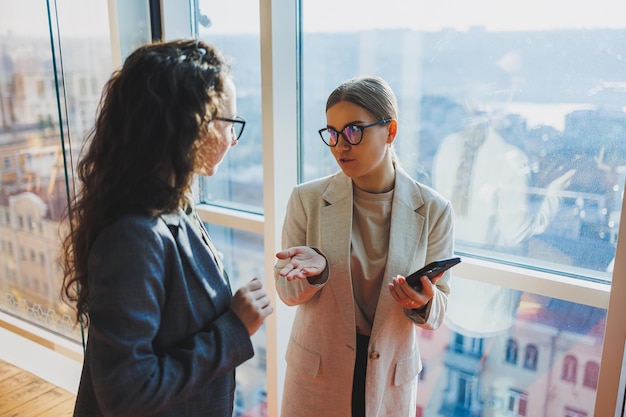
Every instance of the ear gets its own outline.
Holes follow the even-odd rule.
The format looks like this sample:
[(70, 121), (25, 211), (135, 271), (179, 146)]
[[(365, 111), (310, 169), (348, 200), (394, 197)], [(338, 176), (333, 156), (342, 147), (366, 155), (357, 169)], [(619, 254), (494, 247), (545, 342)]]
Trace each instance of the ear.
[(394, 141), (397, 134), (397, 130), (398, 126), (396, 120), (392, 120), (389, 122), (388, 129), (388, 134), (387, 143), (390, 144)]

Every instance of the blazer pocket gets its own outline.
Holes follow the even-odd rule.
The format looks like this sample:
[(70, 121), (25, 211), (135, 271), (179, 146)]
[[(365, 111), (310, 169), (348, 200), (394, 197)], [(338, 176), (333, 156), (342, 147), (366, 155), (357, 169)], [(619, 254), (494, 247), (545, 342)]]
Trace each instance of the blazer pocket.
[(321, 355), (304, 347), (292, 338), (287, 348), (285, 357), (287, 364), (299, 372), (303, 373), (313, 378), (317, 376), (321, 360)]
[(422, 369), (422, 364), (420, 355), (417, 353), (409, 357), (404, 358), (396, 362), (394, 376), (394, 386), (400, 386), (414, 380)]

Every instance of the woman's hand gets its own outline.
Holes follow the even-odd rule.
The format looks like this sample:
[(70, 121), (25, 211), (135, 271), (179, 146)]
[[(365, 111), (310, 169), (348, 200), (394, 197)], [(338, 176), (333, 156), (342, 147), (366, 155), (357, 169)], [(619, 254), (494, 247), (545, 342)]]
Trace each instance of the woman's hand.
[(249, 335), (252, 336), (261, 326), (266, 318), (272, 313), (273, 309), (270, 303), (270, 300), (264, 288), (261, 280), (257, 276), (236, 291), (230, 304), (230, 308), (239, 319), (241, 320), (248, 330)]
[(430, 280), (425, 275), (420, 278), (423, 288), (422, 292), (417, 291), (406, 282), (406, 278), (400, 275), (397, 275), (388, 286), (391, 295), (398, 304), (407, 309), (417, 309), (426, 305), (433, 297), (437, 289), (435, 283), (442, 278), (445, 272), (444, 272)]
[(290, 281), (297, 279), (303, 279), (320, 275), (326, 267), (326, 258), (310, 247), (306, 246), (295, 246), (276, 253), (277, 262), (274, 269), (280, 269), (279, 275)]

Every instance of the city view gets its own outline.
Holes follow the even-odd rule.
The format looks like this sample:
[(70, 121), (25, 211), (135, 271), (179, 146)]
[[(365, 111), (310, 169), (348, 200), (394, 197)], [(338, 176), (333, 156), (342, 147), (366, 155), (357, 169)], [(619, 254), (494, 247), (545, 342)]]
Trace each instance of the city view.
[[(546, 229), (511, 246), (459, 240), (457, 247), (465, 256), (477, 255), (498, 261), (529, 263), (539, 268), (598, 282), (610, 282), (626, 174), (626, 30), (576, 30), (521, 32), (490, 32), (475, 27), (467, 31), (444, 30), (436, 32), (386, 30), (349, 34), (304, 34), (302, 48), (301, 123), (302, 181), (337, 171), (337, 166), (316, 133), (325, 123), (325, 98), (340, 81), (359, 74), (378, 74), (388, 80), (398, 96), (400, 108), (400, 133), (396, 145), (401, 164), (419, 181), (435, 188), (433, 163), (445, 138), (462, 130), (468, 119), (468, 105), (507, 142), (526, 156), (528, 163), (528, 188), (524, 191), (530, 212), (539, 212), (550, 182), (569, 170), (576, 170), (569, 186), (558, 191), (559, 204)], [(80, 342), (80, 326), (75, 325), (71, 309), (60, 300), (61, 273), (57, 260), (68, 196), (75, 189), (73, 170), (84, 136), (93, 122), (101, 90), (112, 70), (109, 39), (65, 39), (61, 68), (58, 56), (51, 56), (49, 39), (20, 37), (0, 32), (0, 309)], [(493, 287), (494, 294), (512, 299), (503, 311), (493, 304), (486, 305), (508, 321), (498, 332), (485, 336), (451, 321), (435, 332), (419, 331), (425, 368), (421, 375), (416, 416), (494, 417), (499, 416), (592, 417), (606, 311), (560, 300)], [(245, 137), (227, 159), (218, 176), (202, 182), (211, 199), (233, 202), (250, 211), (262, 212), (263, 204), (260, 71), (257, 38), (251, 35), (217, 35), (207, 38), (232, 55), (238, 91), (239, 114), (247, 120)], [(238, 247), (238, 251), (223, 250), (227, 268), (243, 278), (260, 273), (264, 255), (262, 237), (215, 229), (216, 243), (220, 248)], [(265, 412), (265, 344), (262, 333), (254, 342), (258, 355), (237, 376), (242, 380), (236, 410), (237, 416), (263, 416)], [(406, 57), (406, 49), (415, 48), (415, 56)], [(404, 59), (396, 52), (402, 44)]]

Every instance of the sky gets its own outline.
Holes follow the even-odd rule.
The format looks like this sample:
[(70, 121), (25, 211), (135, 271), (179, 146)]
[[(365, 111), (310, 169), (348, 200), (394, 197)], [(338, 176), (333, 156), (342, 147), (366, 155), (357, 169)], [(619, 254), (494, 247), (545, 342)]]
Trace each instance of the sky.
[[(482, 26), (487, 30), (545, 30), (559, 28), (626, 28), (626, 1), (622, 0), (348, 0), (302, 0), (303, 24), (305, 32), (352, 31), (379, 28), (403, 28), (432, 31), (451, 28), (465, 30), (473, 26)], [(223, 33), (243, 28), (258, 32), (258, 16), (256, 12), (246, 13), (231, 13), (232, 10), (257, 10), (258, 0), (230, 0), (222, 3), (225, 10), (221, 10), (217, 0), (200, 0), (201, 13), (211, 16), (212, 24), (211, 31)]]
[[(405, 28), (417, 30), (435, 31), (445, 29), (465, 30), (473, 26), (481, 26), (490, 31), (513, 30), (543, 30), (559, 28), (626, 28), (626, 1), (622, 0), (349, 0), (302, 0), (303, 26), (305, 32), (354, 31), (381, 28)], [(199, 0), (201, 13), (206, 15), (211, 19), (210, 33), (259, 33), (259, 0)], [(107, 0), (50, 0), (50, 4), (56, 4), (64, 36), (84, 36), (88, 34), (109, 34)], [(47, 34), (46, 0), (0, 0), (0, 34), (6, 34), (9, 30), (17, 34)], [(63, 20), (69, 20), (71, 24), (62, 25)]]
[[(344, 25), (348, 31), (350, 26), (371, 27), (398, 27), (434, 31), (446, 28), (465, 30), (473, 26), (482, 26), (491, 31), (510, 30), (542, 30), (567, 27), (578, 28), (625, 28), (626, 4), (625, 0), (361, 0), (349, 3), (341, 0), (305, 0), (304, 7), (305, 26), (312, 31), (325, 30), (329, 26), (341, 29)], [(306, 13), (307, 4), (312, 9), (311, 15)], [(354, 7), (355, 2), (359, 7)]]
[[(74, 36), (103, 35), (108, 36), (109, 30), (107, 0), (56, 0), (56, 9), (58, 13), (59, 25), (62, 31), (62, 36)], [(11, 33), (19, 35), (31, 34), (37, 36), (43, 35), (48, 36), (48, 13), (46, 0), (0, 0), (0, 35)], [(55, 0), (49, 0), (51, 5), (55, 4)], [(63, 22), (72, 22), (67, 25)]]

